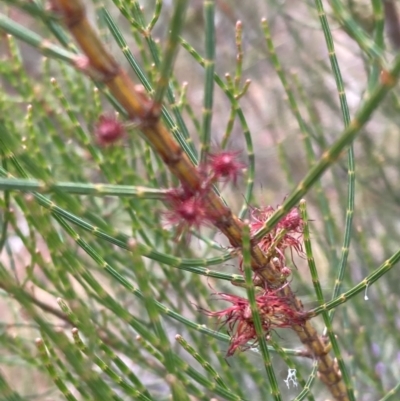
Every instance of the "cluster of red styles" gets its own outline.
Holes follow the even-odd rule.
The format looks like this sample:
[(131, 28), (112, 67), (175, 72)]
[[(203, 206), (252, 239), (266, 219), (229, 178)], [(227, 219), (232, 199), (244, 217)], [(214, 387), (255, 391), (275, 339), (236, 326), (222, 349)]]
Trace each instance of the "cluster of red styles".
[[(175, 226), (178, 233), (187, 232), (191, 229), (198, 230), (201, 226), (212, 223), (215, 219), (213, 213), (207, 209), (207, 205), (204, 200), (206, 192), (212, 190), (212, 185), (218, 182), (231, 182), (235, 184), (244, 166), (238, 159), (239, 152), (229, 151), (222, 151), (209, 154), (207, 162), (197, 168), (204, 179), (202, 187), (198, 191), (194, 192), (183, 185), (168, 191), (166, 199), (170, 209), (164, 214), (168, 224)], [(231, 356), (238, 350), (244, 350), (257, 345), (257, 336), (248, 299), (225, 293), (216, 293), (217, 299), (225, 301), (232, 305), (221, 311), (210, 311), (200, 308), (202, 312), (211, 317), (215, 317), (220, 320), (221, 325), (226, 327), (231, 340), (227, 356)], [(286, 259), (285, 255), (288, 251), (293, 261), (293, 251), (303, 256), (302, 244), (303, 224), (298, 209), (294, 208), (277, 224), (273, 230), (261, 238), (258, 245), (268, 258), (281, 273), (284, 278), (290, 275), (290, 270), (286, 265)], [(270, 290), (265, 282), (256, 296), (256, 302), (266, 338), (273, 329), (305, 324), (305, 315), (294, 308), (291, 299), (280, 294), (280, 289)], [(251, 208), (250, 217), (250, 234), (255, 234), (264, 224), (275, 210), (270, 206), (262, 208)], [(239, 271), (243, 273), (242, 260), (239, 264)]]
[[(184, 234), (190, 235), (190, 230), (198, 231), (203, 225), (210, 225), (215, 222), (216, 216), (207, 208), (206, 196), (208, 192), (213, 190), (213, 185), (219, 182), (235, 184), (245, 165), (238, 160), (239, 152), (225, 150), (209, 154), (206, 162), (198, 166), (198, 171), (203, 178), (203, 184), (196, 192), (184, 185), (169, 190), (166, 195), (165, 200), (170, 208), (163, 214), (167, 224), (175, 227), (177, 236)], [(293, 251), (303, 257), (302, 241), (303, 237), (303, 221), (297, 208), (293, 208), (273, 229), (259, 240), (258, 245), (275, 268), (279, 270), (283, 278), (287, 278), (291, 272), (286, 263), (286, 254), (289, 253), (293, 262)], [(231, 303), (229, 307), (220, 311), (210, 311), (200, 308), (202, 312), (211, 317), (217, 318), (222, 326), (226, 327), (231, 340), (227, 356), (232, 356), (236, 351), (243, 350), (256, 346), (257, 342), (257, 336), (248, 299), (225, 293), (216, 293), (216, 298)], [(266, 339), (273, 329), (305, 324), (305, 314), (295, 309), (290, 299), (281, 294), (282, 287), (275, 289), (270, 289), (266, 283), (259, 288), (256, 297), (256, 301)], [(102, 116), (95, 128), (95, 133), (99, 144), (103, 146), (113, 143), (124, 135), (123, 125), (114, 118)], [(271, 206), (250, 209), (250, 235), (255, 234), (276, 210)], [(239, 264), (239, 272), (243, 273), (242, 260)]]

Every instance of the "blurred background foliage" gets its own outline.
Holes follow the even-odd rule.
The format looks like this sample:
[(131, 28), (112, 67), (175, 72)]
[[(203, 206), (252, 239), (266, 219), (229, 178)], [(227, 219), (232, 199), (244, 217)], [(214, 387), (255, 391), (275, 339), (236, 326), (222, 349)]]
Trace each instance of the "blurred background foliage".
[[(50, 13), (46, 1), (0, 1), (1, 18), (0, 109), (1, 131), (0, 239), (0, 398), (7, 400), (98, 400), (169, 399), (171, 390), (177, 400), (183, 387), (190, 400), (230, 399), (273, 400), (257, 348), (226, 358), (229, 340), (226, 330), (197, 310), (199, 306), (212, 311), (222, 306), (210, 296), (214, 292), (234, 292), (244, 297), (246, 292), (225, 280), (238, 269), (222, 235), (207, 226), (189, 240), (176, 241), (173, 231), (163, 224), (163, 190), (178, 184), (131, 123), (125, 138), (114, 146), (100, 147), (93, 134), (100, 115), (115, 113), (108, 92), (73, 67), (67, 57), (43, 56), (43, 46), (28, 44), (35, 34), (72, 54), (78, 51), (67, 31)], [(255, 172), (250, 167), (237, 185), (220, 188), (227, 203), (236, 214), (252, 206), (279, 205), (345, 128), (340, 103), (316, 4), (312, 1), (243, 1), (215, 0), (216, 74), (224, 86), (215, 85), (211, 132), (211, 149), (222, 147), (241, 151), (242, 162), (250, 163), (254, 147)], [(354, 219), (351, 231), (345, 225), (349, 200), (346, 156), (344, 154), (306, 194), (314, 256), (326, 301), (331, 298), (343, 252), (344, 233), (352, 236), (341, 292), (348, 291), (399, 250), (400, 92), (397, 85), (379, 106), (354, 143), (356, 182)], [(400, 381), (400, 335), (398, 266), (337, 309), (333, 325), (355, 392), (356, 401), (397, 400)], [(323, 1), (352, 117), (382, 77), (380, 61), (391, 62), (400, 48), (399, 4), (390, 0)], [(171, 0), (142, 2), (143, 21), (136, 20), (137, 3), (126, 0), (84, 2), (108, 49), (135, 80), (139, 82), (126, 56), (129, 50), (150, 86), (154, 86), (175, 3)], [(193, 142), (194, 155), (199, 152), (206, 71), (200, 63), (206, 52), (204, 2), (190, 0), (181, 34), (186, 44), (180, 47), (169, 86), (177, 102), (165, 101), (174, 125), (181, 117)], [(312, 370), (312, 362), (291, 330), (273, 332), (271, 356), (282, 399), (326, 400), (330, 393), (316, 379), (309, 392), (302, 389)], [(318, 305), (306, 260), (295, 257), (290, 285), (308, 310)], [(226, 93), (236, 96), (235, 76), (242, 88), (247, 79), (252, 82), (239, 101), (246, 123), (234, 114), (235, 106)], [(266, 17), (280, 65), (276, 64), (267, 46), (260, 18)], [(170, 384), (168, 346), (173, 351), (179, 385)], [(237, 20), (242, 22), (242, 66), (238, 60)], [(158, 300), (156, 318), (149, 319), (146, 299)], [(295, 368), (299, 387), (285, 385), (289, 368)], [(206, 269), (193, 273), (196, 266), (227, 274), (224, 281), (207, 275)], [(153, 327), (154, 319), (162, 325), (167, 341), (158, 340)], [(277, 72), (284, 71), (287, 89), (295, 102), (291, 104)], [(186, 349), (174, 338), (179, 333), (196, 351)], [(112, 184), (106, 197), (95, 184)], [(135, 237), (142, 246), (129, 249), (129, 237)], [(155, 25), (147, 38), (142, 28), (153, 21)], [(322, 334), (325, 325), (319, 316), (313, 320)], [(116, 43), (114, 26), (127, 44)], [(118, 190), (122, 184), (130, 187), (128, 196)], [(133, 194), (133, 186), (144, 187), (143, 193)], [(9, 21), (15, 22), (17, 31), (10, 29)], [(24, 181), (6, 181), (12, 176)], [(248, 130), (253, 146), (244, 135)]]

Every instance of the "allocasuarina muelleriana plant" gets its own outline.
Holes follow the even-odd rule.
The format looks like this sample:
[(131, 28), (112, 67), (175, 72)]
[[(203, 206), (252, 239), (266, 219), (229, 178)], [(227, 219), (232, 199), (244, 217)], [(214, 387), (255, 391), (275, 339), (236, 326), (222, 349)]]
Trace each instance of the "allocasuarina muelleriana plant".
[[(83, 71), (87, 64), (87, 73), (96, 72), (96, 78), (103, 82), (126, 112), (128, 119), (138, 125), (145, 137), (163, 161), (180, 182), (180, 187), (169, 190), (164, 199), (171, 209), (164, 216), (166, 221), (176, 227), (179, 236), (191, 229), (198, 230), (202, 224), (213, 224), (225, 235), (234, 249), (241, 249), (244, 223), (225, 205), (212, 187), (217, 182), (236, 181), (242, 165), (237, 159), (237, 153), (228, 151), (209, 153), (199, 167), (194, 166), (173, 136), (160, 120), (161, 95), (154, 102), (140, 91), (107, 51), (90, 25), (81, 2), (60, 0), (52, 2), (86, 55), (87, 63), (78, 63)], [(319, 362), (320, 378), (327, 386), (336, 400), (348, 400), (347, 391), (336, 363), (329, 355), (329, 347), (312, 326), (300, 300), (294, 294), (287, 279), (289, 273), (285, 260), (290, 252), (302, 253), (302, 229), (303, 223), (295, 207), (265, 235), (251, 242), (251, 263), (254, 274), (253, 282), (260, 290), (255, 299), (266, 337), (274, 327), (291, 327)], [(221, 312), (205, 312), (210, 315), (218, 317), (222, 323), (227, 325), (232, 339), (227, 355), (232, 355), (236, 350), (245, 348), (257, 339), (246, 299), (220, 292), (219, 297), (232, 305)], [(250, 229), (253, 235), (267, 221), (274, 211), (271, 207), (251, 210)], [(97, 128), (98, 135), (103, 143), (112, 142), (123, 134), (118, 129), (114, 132)], [(106, 121), (103, 116), (100, 120), (100, 125)]]

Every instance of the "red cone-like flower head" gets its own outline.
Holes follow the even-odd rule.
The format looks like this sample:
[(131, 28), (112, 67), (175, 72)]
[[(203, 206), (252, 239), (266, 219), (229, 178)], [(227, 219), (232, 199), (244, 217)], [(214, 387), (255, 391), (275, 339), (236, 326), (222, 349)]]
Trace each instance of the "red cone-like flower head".
[(167, 225), (176, 225), (178, 237), (183, 232), (191, 228), (198, 229), (203, 225), (210, 223), (210, 217), (205, 206), (201, 192), (195, 194), (189, 189), (181, 186), (170, 190), (165, 197), (170, 209), (164, 213)]
[(223, 151), (219, 152), (213, 153), (208, 156), (208, 161), (207, 165), (211, 172), (212, 181), (222, 180), (227, 181), (231, 181), (235, 184), (245, 165), (238, 161), (238, 155), (241, 153), (237, 151)]
[(125, 129), (122, 123), (118, 121), (115, 117), (101, 115), (95, 127), (94, 133), (99, 144), (103, 146), (109, 145), (119, 140), (125, 133)]

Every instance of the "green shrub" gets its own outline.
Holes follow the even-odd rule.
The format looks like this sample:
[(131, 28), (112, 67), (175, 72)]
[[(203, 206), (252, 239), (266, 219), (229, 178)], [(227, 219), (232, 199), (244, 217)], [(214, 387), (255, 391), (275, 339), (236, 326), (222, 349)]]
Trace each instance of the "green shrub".
[(2, 0), (0, 19), (2, 42), (0, 109), (0, 240), (1, 338), (0, 395), (3, 400), (219, 400), (305, 400), (395, 400), (400, 384), (399, 285), (394, 267), (400, 257), (398, 211), (400, 94), (396, 83), (400, 70), (400, 27), (396, 2), (331, 0), (329, 8), (321, 2), (253, 2), (158, 0), (141, 4), (127, 0), (100, 1), (54, 0), (50, 2)]

